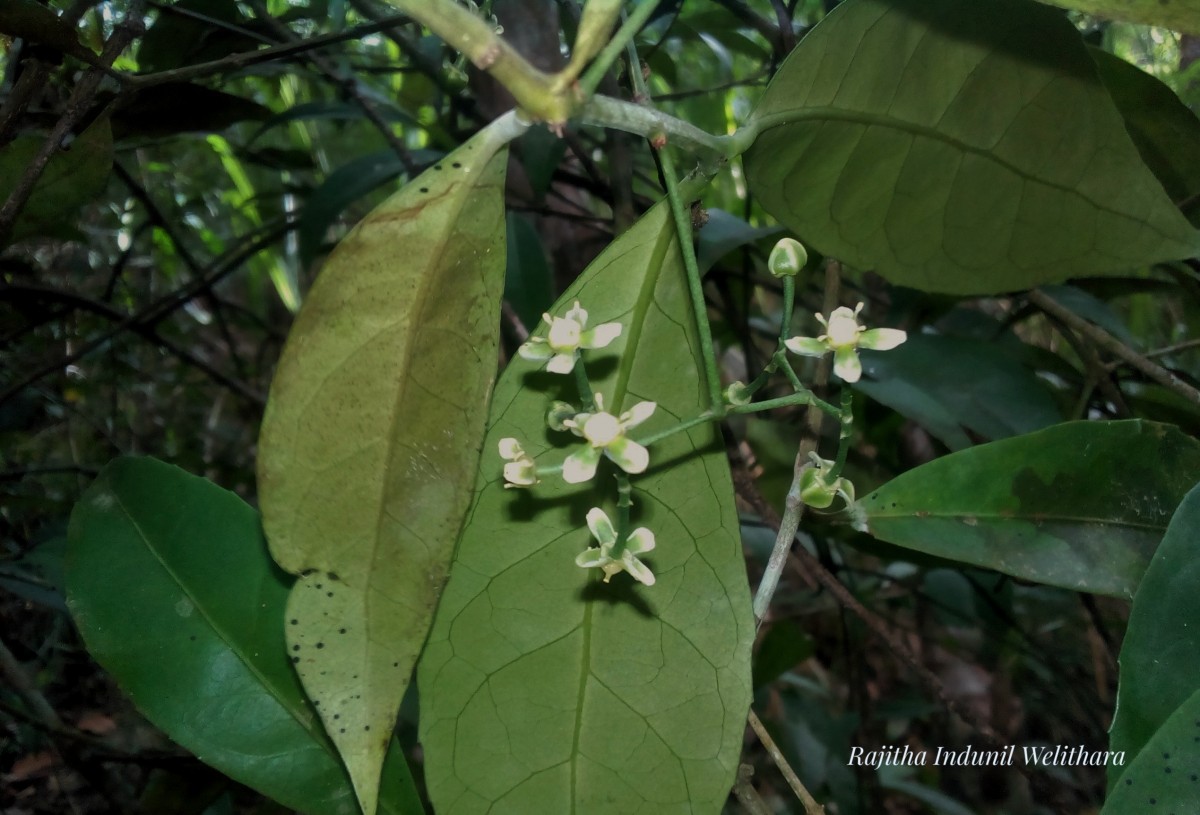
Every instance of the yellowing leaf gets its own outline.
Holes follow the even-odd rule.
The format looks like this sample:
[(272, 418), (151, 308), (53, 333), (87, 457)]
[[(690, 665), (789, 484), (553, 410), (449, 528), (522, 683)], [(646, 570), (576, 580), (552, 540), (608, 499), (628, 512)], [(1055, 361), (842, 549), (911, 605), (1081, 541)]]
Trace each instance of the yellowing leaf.
[(259, 492), (264, 524), (273, 558), (299, 577), (288, 600), (286, 633), (292, 662), (350, 772), (364, 813), (374, 813), (381, 766), (401, 698), (424, 640), (471, 493), (496, 365), (497, 330), (505, 261), (503, 191), (508, 141), (520, 127), (508, 116), (489, 127), (369, 214), (333, 252), (299, 314), (275, 376), (259, 443)]

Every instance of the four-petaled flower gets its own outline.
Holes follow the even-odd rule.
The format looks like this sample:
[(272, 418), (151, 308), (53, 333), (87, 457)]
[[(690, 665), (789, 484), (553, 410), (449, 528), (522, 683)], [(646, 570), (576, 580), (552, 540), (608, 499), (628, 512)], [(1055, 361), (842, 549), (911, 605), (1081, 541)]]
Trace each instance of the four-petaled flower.
[(509, 462), (504, 465), (503, 474), (506, 482), (504, 488), (529, 487), (539, 483), (534, 460), (525, 452), (517, 439), (510, 437), (504, 437), (499, 442), (499, 452), (502, 458)]
[(618, 557), (614, 558), (611, 553), (616, 544), (617, 532), (606, 513), (598, 508), (592, 508), (587, 514), (587, 524), (592, 534), (600, 545), (586, 550), (576, 557), (576, 564), (584, 568), (600, 568), (605, 574), (604, 582), (608, 583), (613, 575), (625, 570), (635, 579), (648, 586), (655, 585), (655, 575), (637, 556), (655, 549), (655, 536), (649, 529), (642, 527), (635, 529), (627, 536), (624, 548)]
[(856, 349), (887, 350), (893, 349), (905, 341), (907, 333), (896, 329), (882, 328), (869, 330), (859, 324), (857, 318), (863, 307), (862, 302), (853, 311), (847, 307), (839, 307), (832, 312), (828, 319), (819, 313), (815, 316), (825, 329), (824, 333), (815, 338), (805, 337), (795, 337), (785, 341), (786, 347), (794, 353), (807, 356), (822, 357), (831, 350), (834, 354), (834, 370), (843, 381), (853, 384), (861, 378), (862, 369)]
[(569, 483), (580, 483), (591, 479), (595, 474), (601, 454), (606, 455), (627, 473), (636, 474), (645, 471), (648, 465), (649, 455), (646, 448), (626, 437), (626, 432), (650, 417), (656, 409), (656, 403), (644, 401), (635, 405), (628, 411), (622, 413), (619, 417), (604, 411), (602, 394), (596, 394), (595, 401), (597, 411), (592, 413), (581, 413), (563, 421), (562, 425), (584, 439), (586, 443), (580, 450), (567, 457), (563, 466), (563, 479)]
[(547, 313), (542, 316), (549, 327), (546, 337), (532, 337), (519, 348), (518, 353), (523, 358), (536, 361), (548, 361), (547, 370), (554, 373), (566, 374), (572, 371), (581, 349), (593, 349), (604, 348), (620, 335), (622, 328), (620, 323), (605, 323), (590, 329), (586, 329), (588, 314), (576, 300), (573, 307), (567, 311), (564, 317), (553, 317)]

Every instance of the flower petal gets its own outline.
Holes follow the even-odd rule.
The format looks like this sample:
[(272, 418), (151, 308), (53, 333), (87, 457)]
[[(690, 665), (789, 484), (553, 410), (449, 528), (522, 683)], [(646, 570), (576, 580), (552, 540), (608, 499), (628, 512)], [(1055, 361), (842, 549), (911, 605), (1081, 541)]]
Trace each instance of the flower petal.
[(606, 454), (627, 473), (636, 474), (644, 472), (648, 465), (649, 457), (647, 449), (643, 446), (621, 435), (605, 448)]
[(616, 531), (606, 513), (601, 508), (591, 508), (586, 515), (588, 528), (595, 539), (602, 544), (611, 544), (616, 542)]
[(636, 555), (651, 551), (655, 548), (656, 543), (654, 533), (645, 527), (639, 527), (629, 534), (626, 540), (626, 551)]
[(842, 347), (835, 350), (834, 367), (835, 373), (846, 383), (856, 383), (861, 377), (862, 369), (860, 361), (854, 347)]
[(785, 344), (786, 348), (796, 354), (805, 356), (818, 357), (824, 356), (830, 349), (826, 343), (816, 338), (804, 337), (797, 337), (785, 340)]
[(562, 474), (565, 481), (572, 484), (586, 482), (594, 477), (600, 457), (600, 451), (586, 444), (581, 449), (567, 457), (564, 462)]
[(585, 568), (591, 568), (601, 566), (612, 559), (603, 553), (602, 549), (596, 547), (592, 547), (578, 554), (575, 559), (575, 563), (579, 566)]
[(554, 355), (547, 366), (549, 372), (560, 374), (568, 374), (573, 370), (576, 360), (576, 354), (559, 353)]
[(905, 342), (907, 333), (901, 330), (884, 328), (866, 330), (859, 337), (858, 344), (860, 348), (883, 351), (890, 350)]
[(508, 486), (532, 486), (539, 483), (536, 472), (536, 467), (532, 459), (525, 458), (504, 465), (503, 474)]
[(560, 352), (573, 351), (579, 347), (582, 328), (577, 321), (566, 318), (554, 318), (547, 334), (547, 340), (551, 348)]
[(650, 586), (654, 585), (656, 581), (655, 574), (639, 560), (628, 550), (621, 557), (622, 564), (632, 577), (645, 585)]
[(536, 361), (544, 361), (549, 359), (554, 356), (554, 352), (549, 346), (544, 338), (535, 337), (524, 343), (519, 347), (518, 352), (519, 356), (526, 359)]
[(576, 300), (571, 308), (565, 313), (564, 318), (578, 323), (580, 327), (586, 326), (588, 316), (588, 312), (581, 307), (580, 301)]
[(652, 416), (656, 409), (657, 405), (655, 402), (644, 401), (636, 404), (629, 410), (623, 413), (620, 418), (620, 422), (623, 429), (627, 430), (637, 426)]
[(592, 329), (583, 331), (580, 337), (580, 347), (588, 349), (597, 349), (606, 347), (622, 333), (622, 324), (613, 322), (599, 325)]
[(498, 446), (499, 450), (499, 455), (506, 460), (515, 460), (523, 454), (523, 449), (517, 438), (512, 437), (506, 437), (499, 440)]

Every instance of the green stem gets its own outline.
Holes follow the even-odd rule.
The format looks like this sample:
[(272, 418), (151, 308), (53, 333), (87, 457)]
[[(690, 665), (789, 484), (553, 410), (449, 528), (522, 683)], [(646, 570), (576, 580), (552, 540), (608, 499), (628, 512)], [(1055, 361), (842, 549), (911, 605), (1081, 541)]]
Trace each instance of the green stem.
[(689, 292), (698, 335), (709, 399), (709, 410), (718, 418), (724, 415), (725, 406), (721, 391), (720, 380), (702, 284), (694, 249), (690, 213), (686, 210), (679, 192), (675, 165), (668, 149), (659, 150), (668, 198), (674, 219), (680, 248), (684, 261)]
[(585, 412), (595, 411), (597, 407), (594, 393), (591, 387), (584, 364), (582, 359), (577, 359), (573, 371), (577, 389), (581, 404)]
[(781, 348), (774, 356), (773, 361), (784, 373), (789, 382), (793, 387), (795, 391), (799, 392), (808, 390), (799, 379), (786, 355), (786, 350)]
[(840, 426), (838, 450), (834, 465), (824, 479), (826, 484), (832, 484), (840, 475), (844, 467), (848, 455), (853, 426), (853, 391), (848, 387), (843, 387), (841, 395)]
[(793, 275), (785, 275), (783, 279), (783, 309), (781, 315), (779, 342), (781, 348), (788, 337), (794, 308), (795, 292), (795, 280)]
[(682, 120), (648, 107), (602, 95), (594, 95), (577, 110), (578, 117), (583, 123), (615, 129), (649, 138), (656, 134), (665, 134), (672, 143), (693, 150), (716, 153), (725, 157), (731, 157), (744, 152), (745, 147), (739, 147), (731, 136), (714, 136)]
[(565, 90), (558, 91), (553, 87), (554, 77), (537, 69), (499, 36), (489, 23), (453, 0), (386, 0), (392, 5), (411, 16), (466, 56), (479, 68), (489, 72), (510, 91), (520, 107), (536, 118), (555, 124), (564, 122), (570, 117), (579, 100)]
[(718, 418), (710, 412), (704, 412), (698, 416), (673, 427), (659, 432), (645, 438), (636, 441), (643, 446), (648, 447), (652, 445), (677, 434), (688, 430), (701, 424), (712, 422)]
[(751, 397), (769, 381), (771, 375), (777, 367), (772, 360), (757, 377), (746, 386), (746, 390)]
[[(614, 36), (599, 53), (591, 65), (583, 74), (579, 81), (579, 88), (585, 96), (591, 96), (599, 85), (608, 70), (628, 44), (632, 42), (637, 33), (648, 20), (658, 5), (654, 0), (643, 0), (628, 17)], [(637, 71), (640, 75), (640, 64), (636, 62), (630, 66), (631, 71)]]
[(749, 405), (731, 406), (725, 409), (727, 414), (745, 414), (761, 412), (781, 407), (804, 405), (812, 405), (827, 414), (839, 417), (843, 414), (840, 409), (818, 398), (810, 391), (805, 390), (791, 395), (767, 400)]
[(628, 475), (618, 468), (616, 475), (618, 498), (617, 505), (616, 542), (612, 548), (610, 555), (613, 559), (619, 559), (625, 550), (627, 539), (630, 533), (630, 521), (632, 501), (632, 486)]

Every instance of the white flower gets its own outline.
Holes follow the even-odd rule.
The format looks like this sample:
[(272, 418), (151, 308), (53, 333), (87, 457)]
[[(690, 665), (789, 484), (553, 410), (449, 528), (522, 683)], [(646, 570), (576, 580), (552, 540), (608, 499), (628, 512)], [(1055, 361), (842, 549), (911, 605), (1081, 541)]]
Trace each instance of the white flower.
[(526, 487), (536, 485), (539, 481), (534, 460), (525, 452), (517, 439), (510, 437), (500, 439), (498, 446), (500, 456), (508, 462), (504, 467), (505, 488)]
[(602, 452), (626, 472), (633, 474), (641, 473), (647, 468), (649, 456), (645, 447), (627, 438), (625, 433), (650, 417), (656, 409), (656, 403), (644, 401), (637, 404), (618, 417), (604, 411), (602, 395), (597, 393), (595, 399), (597, 413), (580, 413), (562, 422), (563, 426), (585, 439), (586, 443), (582, 449), (568, 456), (563, 465), (563, 479), (569, 483), (580, 483), (591, 479), (595, 474)]
[(586, 550), (576, 557), (576, 564), (584, 568), (600, 568), (605, 574), (604, 582), (608, 583), (613, 575), (625, 570), (635, 579), (648, 586), (654, 585), (656, 579), (650, 569), (635, 556), (655, 549), (655, 535), (645, 527), (637, 528), (627, 536), (624, 547), (619, 556), (613, 557), (612, 552), (616, 544), (617, 533), (608, 516), (600, 508), (592, 508), (587, 514), (587, 523), (592, 534), (600, 545)]
[(807, 356), (821, 357), (830, 351), (834, 351), (834, 370), (844, 382), (853, 383), (860, 379), (862, 370), (856, 349), (887, 350), (895, 348), (906, 340), (906, 333), (901, 330), (885, 328), (867, 330), (856, 318), (864, 306), (860, 303), (853, 311), (847, 307), (839, 307), (832, 312), (827, 321), (821, 313), (815, 315), (826, 331), (816, 338), (796, 337), (786, 340), (784, 345), (794, 353)]
[(588, 314), (580, 305), (577, 300), (561, 319), (544, 313), (543, 319), (550, 326), (546, 337), (532, 337), (518, 349), (519, 356), (536, 361), (548, 361), (547, 370), (554, 373), (566, 374), (572, 371), (581, 349), (596, 349), (605, 347), (621, 334), (622, 326), (618, 323), (605, 323), (590, 329), (586, 328)]

